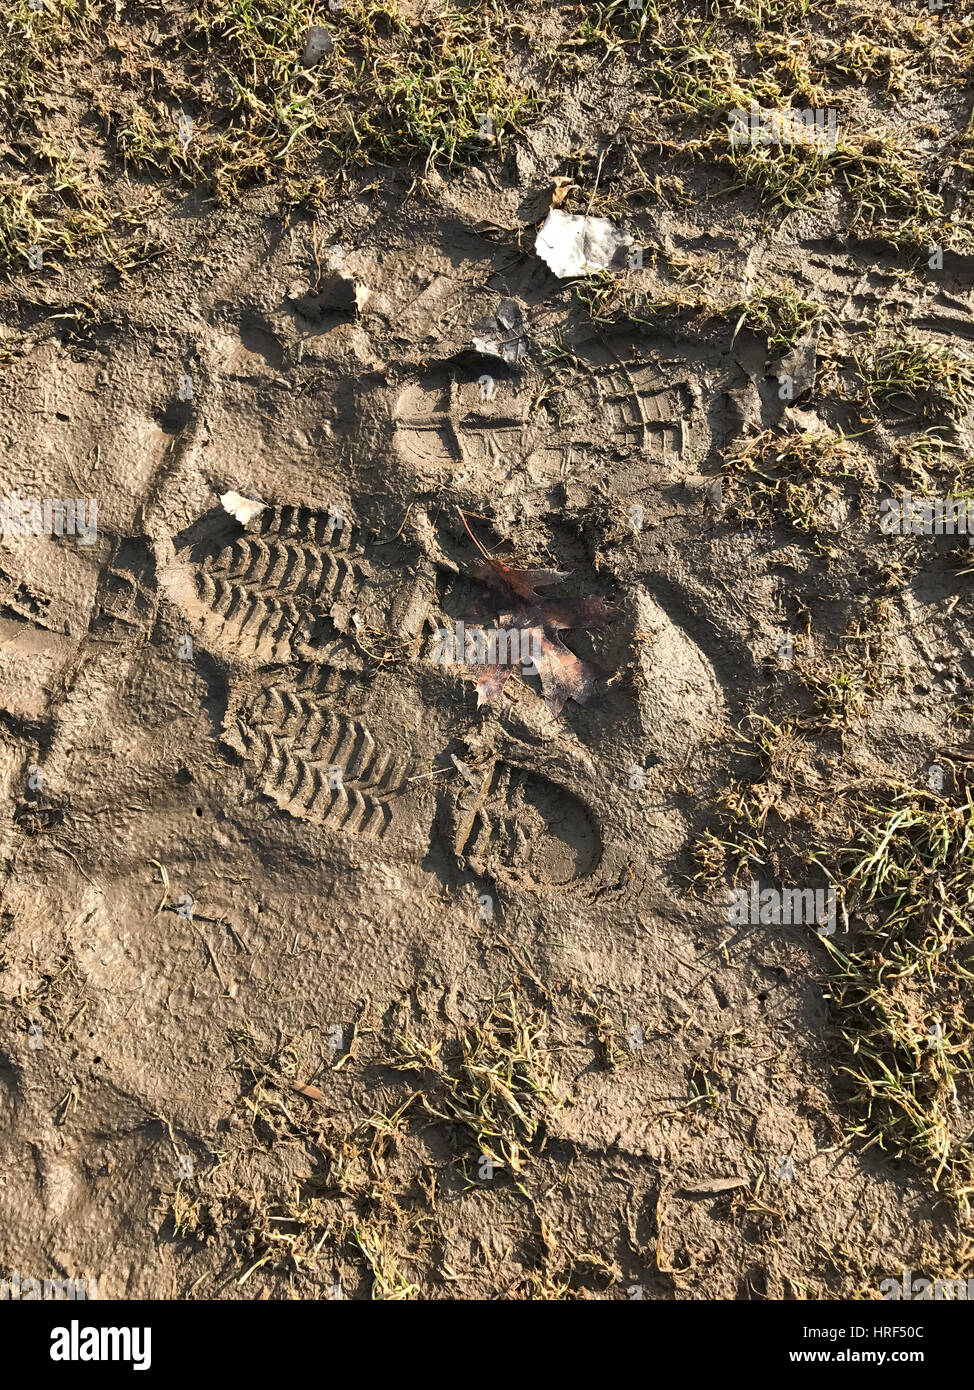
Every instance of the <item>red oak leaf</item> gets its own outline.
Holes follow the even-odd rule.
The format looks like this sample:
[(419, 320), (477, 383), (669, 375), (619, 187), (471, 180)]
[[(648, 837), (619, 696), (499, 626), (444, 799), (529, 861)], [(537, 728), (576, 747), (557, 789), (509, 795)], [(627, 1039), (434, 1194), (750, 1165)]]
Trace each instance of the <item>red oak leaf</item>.
[[(503, 610), (496, 619), (494, 655), (481, 664), (477, 685), (478, 706), (499, 695), (516, 666), (521, 665), (528, 674), (533, 669), (540, 678), (545, 704), (557, 718), (569, 698), (583, 705), (594, 697), (600, 669), (584, 661), (562, 643), (558, 633), (571, 628), (593, 629), (605, 626), (619, 617), (617, 611), (600, 596), (552, 598), (539, 592), (567, 577), (562, 571), (517, 569), (492, 556), (473, 534), (461, 510), (463, 524), (483, 558), (471, 573), (503, 598)], [(524, 665), (526, 640), (531, 665)]]

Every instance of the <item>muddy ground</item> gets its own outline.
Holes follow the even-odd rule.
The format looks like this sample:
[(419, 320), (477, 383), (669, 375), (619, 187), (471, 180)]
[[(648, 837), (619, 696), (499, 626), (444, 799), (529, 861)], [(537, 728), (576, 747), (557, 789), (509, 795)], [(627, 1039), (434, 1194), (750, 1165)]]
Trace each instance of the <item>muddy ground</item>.
[[(970, 555), (966, 536), (888, 535), (878, 525), (884, 497), (967, 497), (972, 450), (972, 7), (789, 3), (633, 12), (618, 4), (320, 5), (293, 0), (162, 5), (15, 2), (0, 50), (6, 109), (0, 231), (4, 259), (0, 495), (97, 499), (97, 539), (8, 534), (0, 538), (0, 1173), (0, 1277), (96, 1277), (101, 1298), (872, 1298), (902, 1268), (954, 1277), (969, 1273), (972, 814), (966, 781), (974, 700)], [(491, 604), (465, 524), (505, 564), (565, 572), (555, 596), (611, 602), (615, 621), (560, 634), (599, 674), (593, 699), (553, 713), (530, 673), (478, 707), (476, 671), (436, 661), (436, 636)], [(643, 253), (621, 269), (561, 281), (535, 252), (536, 233), (552, 204), (620, 226)], [(727, 111), (759, 105), (837, 110), (835, 149), (731, 148)], [(834, 888), (836, 925), (731, 920), (729, 888)], [(335, 46), (314, 69), (299, 66), (306, 29), (328, 24)], [(260, 504), (242, 521), (219, 498), (231, 492)]]

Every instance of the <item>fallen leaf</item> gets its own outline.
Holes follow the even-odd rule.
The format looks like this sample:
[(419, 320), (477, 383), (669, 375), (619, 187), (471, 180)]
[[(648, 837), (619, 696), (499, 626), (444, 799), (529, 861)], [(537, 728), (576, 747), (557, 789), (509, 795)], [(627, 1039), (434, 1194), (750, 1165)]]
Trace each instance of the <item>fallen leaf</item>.
[(255, 500), (247, 498), (232, 490), (219, 496), (222, 507), (239, 522), (245, 526), (265, 509), (265, 504)]
[(715, 509), (722, 510), (724, 502), (723, 489), (723, 479), (717, 478), (708, 485), (706, 489), (706, 493), (708, 500)]
[(469, 767), (467, 763), (451, 754), (451, 758), (456, 768), (470, 785), (479, 791), (483, 784), (483, 777), (478, 775)]
[(523, 317), (519, 308), (513, 300), (505, 299), (498, 306), (496, 314), (485, 319), (478, 326), (478, 331), (472, 339), (473, 345), (477, 351), (485, 355), (499, 358), (509, 365), (516, 366), (525, 354), (526, 348)]
[(627, 264), (629, 248), (633, 245), (632, 237), (622, 232), (606, 219), (566, 213), (554, 206), (539, 231), (535, 242), (535, 252), (559, 278), (569, 278), (609, 269), (622, 270)]
[(293, 1086), (294, 1091), (310, 1099), (323, 1102), (326, 1098), (323, 1092), (313, 1085), (295, 1083)]
[(817, 370), (817, 347), (822, 325), (817, 323), (809, 332), (795, 343), (789, 353), (782, 357), (774, 373), (780, 379), (782, 375), (790, 377), (791, 391), (790, 399), (798, 399), (814, 388)]
[(680, 1191), (689, 1196), (708, 1196), (717, 1195), (748, 1186), (750, 1179), (733, 1177), (716, 1178), (685, 1186)]
[(471, 574), (503, 596), (503, 608), (496, 616), (494, 628), (498, 634), (522, 634), (521, 641), (496, 641), (495, 658), (502, 654), (506, 659), (486, 660), (477, 681), (478, 706), (500, 695), (515, 668), (523, 665), (523, 634), (527, 634), (530, 660), (525, 669), (530, 672), (532, 665), (540, 679), (545, 704), (556, 718), (570, 698), (583, 705), (594, 697), (600, 668), (584, 661), (562, 643), (558, 633), (572, 628), (594, 629), (608, 625), (618, 617), (617, 611), (600, 596), (554, 598), (538, 592), (566, 578), (563, 571), (517, 569), (490, 555), (473, 534), (461, 510), (463, 524), (483, 558)]

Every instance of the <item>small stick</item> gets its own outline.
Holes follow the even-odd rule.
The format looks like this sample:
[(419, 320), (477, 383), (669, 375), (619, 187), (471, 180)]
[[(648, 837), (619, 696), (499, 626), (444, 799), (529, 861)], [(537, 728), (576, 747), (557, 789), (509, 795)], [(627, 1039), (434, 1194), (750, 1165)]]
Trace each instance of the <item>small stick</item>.
[(462, 510), (458, 507), (457, 509), (463, 523), (465, 529), (477, 548), (489, 563), (492, 561), (491, 555), (476, 537), (470, 527)]

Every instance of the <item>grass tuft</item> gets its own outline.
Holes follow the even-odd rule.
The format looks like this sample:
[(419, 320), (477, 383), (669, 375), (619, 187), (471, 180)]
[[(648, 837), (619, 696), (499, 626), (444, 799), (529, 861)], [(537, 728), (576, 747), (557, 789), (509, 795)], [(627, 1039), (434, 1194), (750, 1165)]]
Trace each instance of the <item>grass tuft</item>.
[(910, 1159), (928, 1171), (934, 1184), (967, 1210), (974, 1181), (973, 1119), (970, 1087), (974, 1025), (968, 1004), (972, 975), (969, 968), (974, 902), (974, 806), (969, 795), (961, 805), (952, 807), (933, 795), (903, 793), (892, 807), (865, 807), (865, 826), (854, 845), (838, 855), (833, 875), (857, 934), (856, 946), (846, 953), (827, 940), (834, 967), (832, 995), (849, 1058), (843, 1069), (865, 1114), (854, 1133), (895, 1156)]

